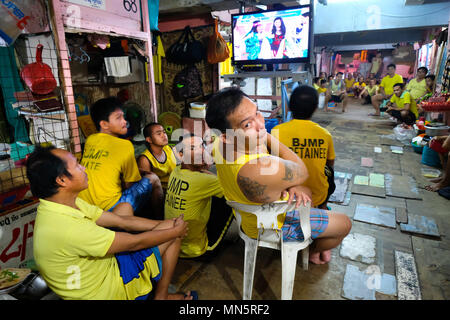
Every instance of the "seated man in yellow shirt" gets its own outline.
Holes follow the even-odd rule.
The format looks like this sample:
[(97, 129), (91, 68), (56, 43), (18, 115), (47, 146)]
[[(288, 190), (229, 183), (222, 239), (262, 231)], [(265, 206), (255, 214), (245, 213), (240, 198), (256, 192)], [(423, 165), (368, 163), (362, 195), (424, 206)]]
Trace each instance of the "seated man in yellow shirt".
[(372, 102), (372, 97), (378, 93), (378, 87), (376, 84), (376, 79), (371, 79), (368, 81), (369, 83), (367, 87), (366, 85), (360, 95), (363, 100), (364, 98), (364, 103), (362, 104), (371, 104)]
[(155, 212), (157, 212), (156, 219), (162, 219), (164, 215), (164, 193), (167, 188), (169, 177), (176, 165), (176, 159), (171, 147), (168, 144), (168, 137), (163, 126), (157, 123), (150, 123), (144, 127), (143, 132), (147, 145), (147, 149), (138, 157), (137, 161), (140, 173), (143, 175), (153, 173), (158, 176), (162, 189), (159, 189), (159, 193), (153, 193), (151, 204)]
[(406, 86), (406, 91), (410, 92), (411, 97), (415, 100), (416, 104), (420, 101), (418, 100), (427, 93), (427, 86), (425, 78), (429, 70), (425, 67), (420, 67), (417, 71), (416, 77), (410, 80)]
[(358, 81), (354, 83), (353, 88), (354, 86), (354, 93), (356, 98), (361, 99), (362, 99), (362, 93), (364, 90), (366, 86), (366, 84), (363, 76), (359, 76), (358, 79)]
[[(111, 211), (119, 204), (125, 202), (131, 204), (135, 213), (143, 208), (146, 203), (150, 201), (152, 192), (157, 192), (161, 188), (158, 177), (154, 174), (147, 174), (141, 177), (137, 165), (134, 153), (134, 148), (131, 142), (120, 137), (127, 133), (127, 122), (124, 118), (121, 101), (112, 97), (98, 100), (90, 109), (90, 115), (96, 127), (99, 132), (89, 136), (86, 141), (81, 162), (85, 168), (90, 182), (88, 188), (80, 192), (80, 198), (91, 204), (95, 205), (106, 211)], [(149, 216), (150, 212), (141, 212), (140, 215)]]
[(165, 200), (165, 219), (172, 219), (183, 215), (185, 221), (189, 222), (189, 230), (187, 236), (182, 240), (180, 257), (187, 258), (195, 258), (201, 256), (209, 259), (215, 254), (215, 250), (221, 242), (230, 225), (233, 218), (232, 209), (227, 205), (223, 195), (223, 191), (217, 176), (207, 170), (212, 161), (211, 156), (206, 152), (203, 139), (193, 134), (188, 134), (180, 138), (176, 148), (182, 163), (174, 169), (171, 174)]
[(347, 76), (348, 77), (344, 79), (347, 94), (349, 97), (354, 96), (354, 87), (353, 87), (355, 82), (355, 78), (353, 76), (351, 72), (349, 72)]
[(309, 173), (309, 177), (303, 185), (310, 189), (312, 193), (312, 206), (322, 209), (327, 209), (327, 202), (329, 198), (333, 193), (335, 189), (333, 165), (334, 167), (335, 155), (333, 141), (330, 133), (319, 125), (310, 120), (318, 105), (318, 96), (311, 86), (303, 85), (294, 90), (291, 95), (289, 102), (289, 108), (293, 115), (294, 120), (278, 125), (272, 129), (271, 135), (287, 146), (302, 159)]
[[(214, 142), (213, 154), (219, 179), (226, 199), (246, 204), (262, 204), (288, 198), (288, 202), (297, 199), (297, 207), (302, 203), (307, 203), (311, 198), (311, 190), (301, 185), (308, 179), (308, 173), (304, 162), (293, 152), (266, 131), (264, 118), (257, 108), (256, 104), (240, 89), (231, 87), (223, 89), (213, 95), (208, 102), (207, 106), (206, 121), (210, 129), (219, 131), (218, 137)], [(331, 260), (331, 249), (339, 245), (345, 236), (349, 233), (351, 226), (351, 221), (345, 214), (335, 213), (330, 214), (325, 210), (312, 208), (310, 218), (313, 243), (310, 247), (310, 261), (316, 264), (325, 264)], [(294, 210), (278, 216), (279, 227), (282, 229), (284, 241), (303, 241), (303, 234), (299, 221), (299, 210)], [(248, 236), (255, 239), (258, 233), (255, 216), (250, 213), (242, 212), (242, 219), (241, 228)], [(277, 150), (277, 155), (271, 155), (269, 151)]]
[[(33, 234), (33, 251), (36, 264), (40, 273), (50, 289), (63, 299), (78, 300), (119, 300), (178, 299), (191, 300), (197, 296), (196, 292), (185, 294), (168, 294), (168, 289), (178, 258), (182, 238), (188, 233), (187, 224), (182, 217), (170, 220), (158, 221), (133, 216), (131, 204), (121, 203), (111, 212), (106, 212), (96, 206), (89, 204), (77, 196), (79, 192), (88, 188), (88, 176), (83, 167), (70, 152), (52, 147), (43, 148), (38, 145), (27, 161), (27, 174), (33, 195), (40, 198)], [(126, 230), (122, 232), (113, 232), (112, 228)]]
[(379, 86), (379, 93), (372, 97), (372, 105), (376, 113), (369, 113), (369, 116), (380, 116), (380, 108), (385, 109), (385, 105), (389, 102), (389, 100), (392, 96), (394, 91), (393, 88), (394, 84), (399, 83), (403, 83), (403, 77), (395, 73), (396, 68), (396, 64), (389, 64), (387, 67), (387, 74), (382, 80)]
[(409, 92), (404, 90), (404, 83), (398, 83), (394, 85), (394, 94), (387, 105), (387, 110), (385, 111), (402, 123), (406, 123), (407, 125), (411, 125), (415, 123), (416, 119), (418, 119), (418, 113), (415, 100), (411, 96)]

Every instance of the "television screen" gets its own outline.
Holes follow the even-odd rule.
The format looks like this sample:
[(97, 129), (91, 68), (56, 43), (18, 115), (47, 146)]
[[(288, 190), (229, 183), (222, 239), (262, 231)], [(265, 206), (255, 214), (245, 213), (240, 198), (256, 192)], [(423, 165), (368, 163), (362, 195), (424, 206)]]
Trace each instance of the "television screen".
[(232, 15), (232, 29), (233, 63), (237, 65), (285, 63), (304, 62), (309, 62), (309, 40), (311, 20), (310, 15), (310, 5), (297, 7), (283, 9)]

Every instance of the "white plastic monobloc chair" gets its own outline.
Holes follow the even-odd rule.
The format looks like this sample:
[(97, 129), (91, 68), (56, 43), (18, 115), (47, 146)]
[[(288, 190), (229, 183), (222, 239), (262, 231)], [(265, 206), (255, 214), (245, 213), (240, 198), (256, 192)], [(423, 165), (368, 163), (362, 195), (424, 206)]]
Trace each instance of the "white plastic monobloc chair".
[[(277, 216), (282, 213), (295, 209), (296, 201), (289, 204), (285, 201), (279, 201), (267, 204), (257, 205), (252, 205), (244, 204), (232, 201), (227, 201), (228, 205), (235, 209), (236, 218), (239, 228), (239, 234), (245, 243), (244, 273), (243, 290), (243, 300), (251, 300), (252, 294), (254, 273), (258, 246), (281, 250), (282, 266), (282, 287), (281, 300), (291, 300), (292, 298), (298, 251), (302, 251), (303, 269), (308, 271), (309, 251), (308, 247), (312, 241), (311, 237), (310, 216), (310, 203), (306, 207), (302, 204), (296, 209), (300, 211), (300, 222), (304, 237), (304, 242), (299, 242), (295, 241), (283, 242), (282, 230), (278, 229), (278, 223)], [(251, 213), (257, 217), (258, 233), (258, 239), (253, 239), (247, 236), (241, 229), (241, 211)]]

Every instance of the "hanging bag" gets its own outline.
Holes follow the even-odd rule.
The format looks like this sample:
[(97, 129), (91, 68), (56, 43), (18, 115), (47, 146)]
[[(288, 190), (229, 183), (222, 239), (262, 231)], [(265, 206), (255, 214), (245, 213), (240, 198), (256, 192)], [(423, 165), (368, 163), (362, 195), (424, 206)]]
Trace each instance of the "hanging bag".
[(182, 65), (191, 64), (197, 63), (201, 61), (205, 58), (205, 47), (200, 41), (196, 40), (189, 26), (186, 26), (183, 32), (178, 40), (171, 46), (169, 48), (166, 54), (167, 61), (173, 63)]
[(170, 46), (166, 53), (166, 58), (168, 62), (178, 64), (184, 64), (184, 59), (183, 48), (185, 44), (183, 40), (186, 36), (186, 28), (181, 34), (179, 38), (175, 43)]
[(215, 30), (213, 35), (209, 38), (207, 54), (207, 60), (209, 64), (214, 64), (225, 61), (229, 58), (230, 53), (226, 42), (219, 32), (218, 29), (218, 21), (219, 20), (215, 19)]
[(187, 45), (184, 50), (183, 52), (185, 55), (187, 64), (192, 64), (197, 63), (205, 59), (206, 55), (206, 49), (202, 43), (198, 40), (196, 40), (192, 32), (191, 28), (188, 25), (186, 28), (187, 38), (186, 36)]
[(189, 66), (180, 71), (175, 77), (173, 83), (172, 90), (172, 94), (175, 102), (179, 102), (184, 101), (188, 99), (193, 98), (200, 96), (203, 96), (203, 91), (201, 77), (199, 70), (194, 66)]

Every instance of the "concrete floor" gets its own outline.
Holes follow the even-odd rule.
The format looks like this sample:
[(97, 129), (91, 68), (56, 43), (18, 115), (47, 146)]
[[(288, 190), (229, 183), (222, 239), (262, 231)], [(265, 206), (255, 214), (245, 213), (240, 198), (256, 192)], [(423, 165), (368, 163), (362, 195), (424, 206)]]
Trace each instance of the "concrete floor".
[[(368, 112), (372, 112), (372, 108), (353, 99), (349, 104), (347, 113), (317, 111), (312, 119), (330, 131), (333, 136), (336, 154), (335, 170), (356, 175), (367, 175), (372, 172), (376, 173), (411, 176), (416, 180), (422, 200), (415, 200), (387, 196), (383, 198), (352, 193), (349, 205), (329, 204), (333, 211), (343, 212), (352, 218), (353, 226), (350, 235), (358, 234), (375, 237), (375, 261), (369, 264), (342, 257), (340, 253), (340, 246), (332, 250), (332, 261), (326, 265), (310, 265), (308, 272), (303, 270), (299, 258), (295, 278), (293, 299), (334, 300), (347, 299), (343, 296), (344, 276), (348, 265), (356, 266), (362, 271), (374, 266), (383, 273), (396, 276), (394, 249), (414, 255), (419, 281), (422, 299), (450, 299), (450, 241), (448, 236), (450, 220), (449, 201), (435, 193), (424, 190), (423, 186), (429, 182), (422, 174), (421, 168), (429, 168), (421, 163), (421, 155), (413, 152), (411, 146), (404, 146), (404, 154), (395, 154), (390, 151), (389, 145), (382, 145), (382, 136), (393, 134), (394, 123), (387, 118), (367, 117)], [(237, 230), (234, 224), (217, 256), (210, 261), (200, 261), (184, 259), (179, 260), (172, 283), (172, 289), (178, 291), (197, 290), (200, 300), (242, 300), (242, 290), (244, 254), (244, 242), (237, 237)], [(420, 235), (401, 231), (398, 222), (395, 229), (353, 220), (355, 209), (358, 203), (378, 205), (406, 209), (409, 216), (413, 214), (433, 218), (436, 222), (440, 234), (439, 238)], [(260, 248), (258, 252), (253, 291), (253, 300), (280, 299), (281, 293), (281, 257), (279, 251), (264, 248)], [(398, 294), (386, 294), (375, 292), (376, 300), (397, 300)], [(361, 157), (371, 157), (374, 161), (373, 168), (361, 167)], [(383, 153), (374, 153), (374, 147), (382, 147)]]

